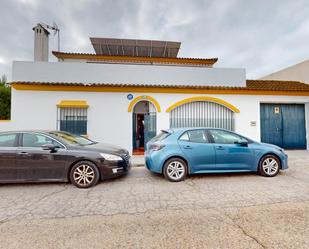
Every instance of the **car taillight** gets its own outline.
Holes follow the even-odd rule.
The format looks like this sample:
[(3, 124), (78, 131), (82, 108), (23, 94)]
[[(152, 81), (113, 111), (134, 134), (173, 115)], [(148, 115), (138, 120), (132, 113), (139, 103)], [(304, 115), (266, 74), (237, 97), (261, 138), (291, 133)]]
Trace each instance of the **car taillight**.
[(153, 144), (150, 146), (150, 150), (158, 151), (162, 149), (164, 146), (165, 148), (165, 145), (159, 144)]

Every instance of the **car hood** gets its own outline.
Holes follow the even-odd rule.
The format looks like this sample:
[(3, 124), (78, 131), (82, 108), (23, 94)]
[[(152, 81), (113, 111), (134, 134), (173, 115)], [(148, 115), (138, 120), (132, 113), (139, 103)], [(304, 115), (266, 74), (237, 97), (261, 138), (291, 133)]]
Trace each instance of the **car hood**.
[(284, 150), (282, 148), (276, 145), (267, 143), (260, 143), (261, 145), (266, 146), (273, 148), (275, 148), (279, 150)]
[(95, 143), (93, 144), (84, 146), (80, 146), (84, 149), (92, 151), (96, 151), (104, 153), (108, 153), (116, 155), (120, 155), (129, 154), (127, 150), (125, 149), (114, 145), (102, 143)]

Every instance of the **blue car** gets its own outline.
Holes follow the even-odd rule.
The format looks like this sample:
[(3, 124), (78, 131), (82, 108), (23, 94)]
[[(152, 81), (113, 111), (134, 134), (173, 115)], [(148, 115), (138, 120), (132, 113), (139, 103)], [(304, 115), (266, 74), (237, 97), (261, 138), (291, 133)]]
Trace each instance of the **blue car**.
[(258, 172), (261, 176), (271, 177), (276, 176), (280, 170), (288, 169), (287, 159), (288, 158), (283, 149), (274, 145), (256, 142), (250, 139), (236, 133), (222, 129), (208, 128), (183, 128), (181, 129), (174, 129), (164, 130), (158, 135), (148, 142), (145, 154), (146, 167), (153, 172), (162, 174), (169, 180), (175, 182), (184, 180), (188, 174), (210, 173), (243, 172)]

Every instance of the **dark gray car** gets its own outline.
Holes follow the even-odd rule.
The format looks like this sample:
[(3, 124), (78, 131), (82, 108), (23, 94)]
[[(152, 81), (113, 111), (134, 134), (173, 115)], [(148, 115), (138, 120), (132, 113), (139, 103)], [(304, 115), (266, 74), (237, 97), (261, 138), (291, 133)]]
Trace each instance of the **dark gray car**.
[(74, 135), (66, 132), (56, 131), (16, 131), (12, 132), (0, 132), (0, 182), (35, 182), (70, 181), (79, 188), (87, 188), (93, 186), (100, 180), (119, 176), (129, 171), (131, 167), (129, 151), (113, 146), (95, 142), (84, 137)]

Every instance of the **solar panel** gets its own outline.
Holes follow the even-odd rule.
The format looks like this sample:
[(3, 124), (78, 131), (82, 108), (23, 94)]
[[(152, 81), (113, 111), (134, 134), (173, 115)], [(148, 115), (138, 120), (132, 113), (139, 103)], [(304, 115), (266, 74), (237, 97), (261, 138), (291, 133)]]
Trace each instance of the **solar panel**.
[(180, 42), (165, 41), (149, 40), (122, 39), (106, 38), (97, 38), (91, 37), (90, 39), (94, 49), (97, 55), (109, 55), (113, 56), (118, 55), (123, 56), (146, 57), (161, 57), (176, 58), (181, 44)]

